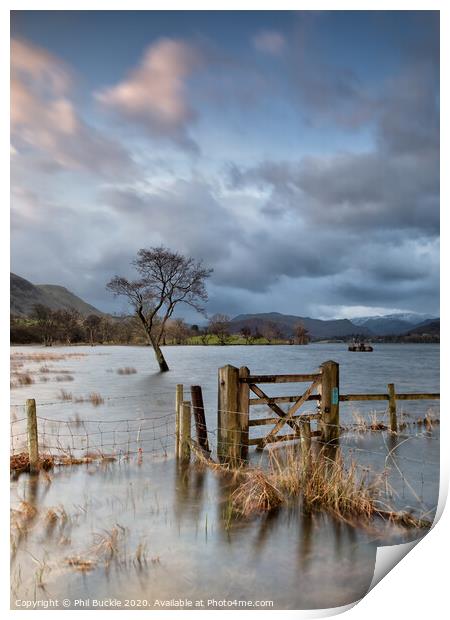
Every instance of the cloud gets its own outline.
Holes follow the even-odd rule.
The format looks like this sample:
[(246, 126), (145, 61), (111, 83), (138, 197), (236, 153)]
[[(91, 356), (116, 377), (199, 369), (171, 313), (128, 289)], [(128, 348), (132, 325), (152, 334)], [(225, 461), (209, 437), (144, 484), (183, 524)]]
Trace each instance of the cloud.
[[(202, 258), (216, 266), (230, 260), (232, 245), (241, 243), (242, 235), (238, 222), (215, 194), (213, 186), (199, 179), (194, 178), (188, 181), (180, 179), (166, 184), (162, 187), (144, 190), (112, 188), (103, 192), (100, 197), (102, 204), (123, 221), (128, 220), (127, 228), (131, 239), (140, 239), (142, 246), (161, 243), (198, 258)], [(149, 234), (153, 242), (149, 242)]]
[(194, 72), (202, 66), (204, 61), (199, 51), (192, 46), (182, 41), (167, 38), (163, 38), (147, 48), (139, 65), (121, 82), (111, 87), (96, 92), (96, 97), (103, 105), (112, 109), (124, 118), (142, 127), (153, 136), (163, 136), (192, 148), (193, 143), (187, 135), (188, 126), (195, 120), (196, 114), (189, 102), (187, 92), (187, 82)]
[(71, 72), (63, 62), (43, 49), (22, 40), (13, 39), (11, 47), (11, 132), (15, 155), (36, 155), (40, 160), (40, 168), (49, 170), (62, 169), (66, 170), (91, 172), (107, 177), (123, 175), (132, 170), (133, 162), (124, 148), (85, 123), (77, 111), (71, 97), (73, 78)]
[(275, 56), (281, 55), (284, 50), (286, 42), (284, 36), (280, 33), (276, 31), (262, 30), (253, 37), (252, 42), (255, 49), (260, 52)]
[[(102, 286), (115, 273), (131, 275), (130, 261), (140, 247), (161, 244), (202, 259), (215, 270), (208, 284), (211, 301), (208, 312), (277, 311), (316, 316), (364, 307), (369, 315), (372, 308), (436, 311), (439, 292), (439, 122), (435, 52), (412, 55), (399, 62), (395, 75), (382, 70), (374, 78), (338, 64), (340, 59), (320, 53), (321, 42), (300, 41), (297, 50), (289, 38), (289, 54), (283, 55), (283, 71), (275, 72), (252, 53), (242, 59), (232, 46), (224, 55), (206, 53), (178, 39), (161, 39), (148, 47), (140, 63), (120, 81), (95, 93), (102, 112), (110, 108), (128, 129), (133, 124), (143, 135), (169, 141), (169, 148), (156, 154), (164, 159), (155, 169), (147, 141), (132, 140), (135, 155), (144, 163), (139, 178), (123, 179), (128, 155), (114, 150), (117, 146), (83, 120), (72, 93), (75, 81), (69, 68), (49, 53), (19, 41), (13, 51), (13, 180), (23, 184), (13, 197), (13, 265), (18, 272), (34, 281), (61, 282), (104, 309), (116, 307)], [(57, 182), (44, 188), (37, 173), (31, 179), (25, 168), (39, 159), (40, 167), (92, 171), (111, 181), (107, 187), (94, 177), (64, 193)], [(292, 150), (284, 149), (286, 136), (296, 139), (291, 116), (276, 116), (285, 109), (310, 121), (300, 152), (311, 153), (292, 159)], [(202, 139), (209, 130), (208, 155), (194, 162), (184, 150), (195, 147), (190, 135), (200, 110), (205, 113), (195, 138)], [(251, 40), (260, 53), (277, 55), (287, 48), (288, 40), (278, 47), (266, 30)], [(334, 148), (344, 129), (352, 131), (363, 128), (356, 141), (347, 133), (339, 151)], [(223, 173), (224, 151), (238, 154)], [(316, 132), (313, 126), (332, 125), (332, 134)], [(225, 151), (238, 126), (237, 148)], [(252, 125), (258, 130), (258, 142), (250, 142)]]
[[(278, 219), (289, 213), (297, 215), (310, 226), (334, 228), (342, 234), (348, 231), (364, 235), (368, 238), (382, 234), (390, 236), (396, 231), (403, 231), (411, 237), (436, 237), (439, 233), (439, 113), (437, 68), (430, 60), (419, 62), (415, 60), (412, 65), (408, 64), (393, 78), (387, 79), (377, 97), (377, 109), (370, 112), (374, 145), (362, 152), (344, 151), (321, 155), (305, 156), (297, 161), (265, 160), (246, 167), (232, 163), (228, 165), (227, 176), (230, 189), (242, 191), (256, 189), (265, 196), (264, 214)], [(328, 105), (334, 104), (339, 108), (340, 94), (322, 93)], [(343, 99), (352, 102), (351, 88)], [(332, 88), (333, 81), (326, 79), (327, 88)], [(320, 106), (316, 111), (320, 117), (322, 112)]]

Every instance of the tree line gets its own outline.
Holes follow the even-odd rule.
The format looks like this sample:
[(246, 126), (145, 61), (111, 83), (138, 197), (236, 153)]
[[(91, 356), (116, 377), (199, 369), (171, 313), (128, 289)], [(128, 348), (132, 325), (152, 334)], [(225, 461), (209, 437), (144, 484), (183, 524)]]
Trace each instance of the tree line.
[[(29, 317), (11, 316), (11, 344), (30, 344), (41, 343), (48, 347), (54, 344), (88, 344), (92, 345), (101, 344), (149, 344), (137, 317), (133, 316), (114, 317), (107, 315), (100, 316), (93, 314), (83, 316), (75, 310), (53, 310), (43, 305), (36, 304)], [(184, 345), (191, 344), (208, 345), (215, 344), (224, 346), (230, 344), (239, 336), (239, 341), (247, 345), (264, 342), (269, 344), (282, 342), (292, 344), (306, 344), (310, 341), (308, 331), (300, 324), (294, 327), (293, 337), (287, 338), (275, 323), (267, 322), (261, 329), (245, 326), (236, 332), (229, 316), (224, 314), (216, 314), (210, 317), (206, 325), (188, 324), (181, 318), (169, 319), (165, 323), (161, 339), (161, 345)], [(156, 338), (162, 327), (158, 320), (152, 325), (153, 337)]]
[[(132, 316), (119, 318), (92, 314), (84, 318), (74, 310), (54, 310), (42, 305), (34, 306), (32, 316), (27, 320), (11, 317), (11, 341), (16, 344), (40, 341), (47, 347), (58, 341), (67, 344), (86, 343), (108, 343), (127, 344), (145, 342), (153, 348), (160, 370), (164, 372), (170, 370), (160, 347), (169, 344), (184, 344), (190, 339), (196, 338), (198, 343), (210, 344), (213, 336), (218, 345), (230, 344), (232, 336), (230, 318), (223, 314), (214, 314), (202, 329), (198, 325), (188, 326), (183, 320), (172, 317), (178, 305), (188, 306), (207, 319), (205, 307), (207, 299), (206, 282), (213, 270), (204, 266), (202, 262), (161, 246), (148, 249), (140, 249), (132, 263), (137, 277), (131, 280), (116, 274), (105, 287), (116, 296), (124, 296), (132, 309)], [(264, 326), (263, 333), (244, 326), (240, 335), (248, 345), (263, 337), (269, 342), (280, 340), (284, 337), (275, 322)], [(307, 344), (309, 336), (303, 325), (297, 325), (294, 331), (294, 337), (298, 344)]]

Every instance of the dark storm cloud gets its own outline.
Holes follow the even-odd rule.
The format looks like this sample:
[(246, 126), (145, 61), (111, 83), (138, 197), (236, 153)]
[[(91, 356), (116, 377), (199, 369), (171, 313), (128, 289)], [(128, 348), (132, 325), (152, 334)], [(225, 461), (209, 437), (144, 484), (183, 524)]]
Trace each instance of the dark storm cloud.
[[(277, 311), (315, 314), (317, 307), (364, 306), (436, 311), (438, 297), (439, 165), (438, 49), (433, 25), (428, 24), (415, 47), (403, 39), (395, 53), (395, 68), (372, 76), (353, 59), (334, 59), (325, 39), (315, 36), (315, 16), (294, 42), (285, 34), (281, 53), (263, 54), (252, 46), (256, 32), (247, 39), (259, 61), (231, 45), (222, 56), (203, 61), (179, 40), (161, 39), (147, 50), (130, 74), (125, 72), (108, 86), (95, 90), (102, 105), (115, 110), (125, 125), (138, 118), (140, 128), (145, 128), (143, 142), (120, 144), (82, 119), (68, 85), (65, 71), (54, 57), (43, 56), (31, 77), (38, 81), (42, 66), (61, 81), (63, 103), (56, 89), (43, 101), (38, 90), (24, 91), (21, 83), (15, 86), (19, 100), (16, 136), (19, 152), (13, 158), (13, 268), (29, 279), (64, 284), (99, 307), (120, 309), (103, 288), (114, 274), (132, 276), (131, 261), (139, 248), (162, 244), (205, 261), (214, 271), (209, 284), (211, 295), (210, 312)], [(286, 137), (292, 127), (278, 118), (281, 102), (300, 123), (293, 130), (316, 131), (311, 149), (301, 142), (301, 156), (293, 157)], [(210, 154), (203, 153), (202, 140), (210, 129), (224, 138), (224, 149), (236, 139), (225, 173), (222, 145), (209, 142)], [(51, 192), (38, 175), (43, 168), (64, 170), (66, 175), (53, 175)], [(245, 125), (256, 122), (260, 142), (248, 145)], [(201, 151), (194, 159), (181, 142), (192, 135)], [(161, 136), (161, 127), (170, 147), (160, 153), (155, 135)], [(354, 136), (360, 131), (360, 141), (339, 142), (340, 135)], [(278, 131), (284, 132), (280, 144), (270, 149)], [(166, 167), (149, 165), (155, 157), (162, 158)], [(243, 131), (235, 138), (235, 114)], [(164, 89), (157, 71), (162, 62)], [(53, 177), (69, 179), (67, 187)], [(137, 172), (130, 152), (141, 165)], [(337, 131), (329, 141), (328, 127)]]
[[(437, 235), (439, 226), (439, 118), (436, 68), (425, 61), (406, 69), (385, 85), (382, 96), (378, 95), (377, 106), (371, 113), (375, 141), (373, 149), (362, 153), (346, 152), (323, 156), (307, 156), (296, 162), (266, 160), (250, 167), (239, 167), (235, 164), (228, 164), (228, 180), (234, 190), (252, 186), (270, 191), (265, 211), (277, 217), (288, 208), (306, 220), (317, 225), (342, 226), (366, 234), (376, 229), (389, 229), (408, 230), (412, 234)], [(325, 99), (331, 104), (337, 99), (330, 92)]]
[(242, 242), (242, 231), (236, 219), (232, 217), (214, 194), (214, 189), (204, 181), (194, 179), (190, 181), (178, 180), (159, 190), (155, 188), (146, 191), (124, 190), (111, 190), (103, 192), (101, 199), (104, 204), (117, 214), (126, 218), (139, 229), (151, 231), (156, 239), (167, 245), (176, 247), (181, 251), (217, 264), (230, 258), (231, 246)]

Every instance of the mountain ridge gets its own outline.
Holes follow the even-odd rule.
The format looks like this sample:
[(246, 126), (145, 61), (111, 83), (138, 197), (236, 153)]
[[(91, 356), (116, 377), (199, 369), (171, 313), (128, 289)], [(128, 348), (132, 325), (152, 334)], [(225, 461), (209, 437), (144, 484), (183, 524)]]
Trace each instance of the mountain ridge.
[(439, 320), (431, 314), (407, 313), (395, 313), (387, 315), (379, 315), (364, 317), (356, 317), (350, 320), (359, 327), (366, 327), (375, 335), (379, 336), (398, 335), (404, 334), (415, 326), (425, 322)]
[(368, 337), (372, 335), (367, 328), (354, 325), (349, 319), (340, 319), (324, 320), (298, 316), (294, 315), (285, 315), (277, 312), (267, 313), (239, 314), (231, 320), (232, 328), (238, 331), (244, 327), (249, 327), (254, 330), (257, 329), (261, 331), (270, 323), (275, 323), (282, 332), (285, 337), (292, 337), (295, 324), (302, 323), (309, 332), (310, 336), (315, 339), (325, 338), (346, 337), (355, 335), (359, 335)]
[(59, 285), (46, 284), (36, 285), (22, 277), (10, 272), (10, 314), (25, 317), (30, 315), (35, 305), (40, 304), (48, 307), (53, 310), (77, 310), (83, 317), (92, 314), (99, 316), (104, 316), (105, 314), (64, 287)]

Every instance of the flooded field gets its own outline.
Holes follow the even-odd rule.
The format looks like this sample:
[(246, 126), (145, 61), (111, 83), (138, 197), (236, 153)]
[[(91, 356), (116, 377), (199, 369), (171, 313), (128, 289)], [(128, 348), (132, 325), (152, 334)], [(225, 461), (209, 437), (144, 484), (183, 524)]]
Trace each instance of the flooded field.
[[(344, 344), (304, 346), (169, 347), (164, 351), (172, 372), (159, 374), (151, 350), (145, 347), (14, 347), (11, 380), (12, 452), (19, 452), (24, 446), (24, 404), (27, 398), (36, 398), (40, 437), (49, 450), (78, 455), (90, 451), (115, 456), (77, 465), (58, 467), (34, 477), (24, 474), (12, 478), (12, 607), (18, 608), (23, 600), (69, 599), (71, 608), (96, 606), (95, 600), (112, 599), (133, 607), (178, 608), (182, 602), (203, 600), (205, 608), (234, 608), (243, 600), (265, 608), (286, 609), (335, 607), (364, 597), (372, 578), (377, 546), (402, 542), (423, 536), (423, 530), (401, 528), (376, 517), (369, 525), (352, 519), (345, 523), (326, 512), (306, 509), (300, 496), (274, 510), (239, 519), (230, 511), (230, 497), (237, 483), (233, 477), (198, 464), (182, 465), (174, 459), (175, 384), (202, 385), (211, 447), (215, 447), (217, 420), (217, 368), (226, 364), (247, 365), (254, 374), (312, 372), (330, 358), (340, 363), (341, 392), (385, 392), (387, 383), (394, 383), (398, 392), (439, 392), (439, 345), (378, 345), (372, 354), (348, 353)], [(416, 421), (439, 416), (439, 401), (398, 402), (398, 415), (403, 424), (401, 433), (346, 431), (339, 443), (345, 459), (374, 474), (384, 474), (384, 496), (393, 508), (433, 519), (439, 488), (439, 425), (427, 429)], [(377, 419), (385, 420), (385, 402), (341, 404), (341, 423), (351, 425), (361, 416), (371, 419), (376, 404)], [(292, 387), (277, 386), (276, 394), (292, 392)], [(251, 451), (253, 465), (261, 458)], [(314, 403), (306, 403), (305, 411), (315, 407)], [(267, 413), (262, 406), (256, 415)]]

